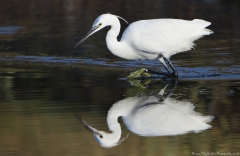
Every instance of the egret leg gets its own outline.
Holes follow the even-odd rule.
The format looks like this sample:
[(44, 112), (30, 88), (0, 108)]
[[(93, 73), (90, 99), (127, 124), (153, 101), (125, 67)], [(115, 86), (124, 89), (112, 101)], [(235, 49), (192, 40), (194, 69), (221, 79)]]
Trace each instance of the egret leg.
[(158, 94), (158, 95), (163, 96), (167, 87), (168, 87), (169, 83), (162, 89), (161, 89), (159, 93)]
[[(167, 87), (169, 86), (170, 82), (168, 82), (166, 86), (162, 89), (160, 91), (156, 96), (158, 98), (159, 102), (161, 102), (165, 99), (168, 98), (168, 97), (171, 93), (172, 91), (176, 86), (178, 82), (177, 79), (173, 79), (175, 80), (171, 82), (172, 84), (172, 85), (168, 92), (166, 92)], [(165, 93), (165, 97), (164, 95)]]
[[(167, 74), (166, 72), (157, 72), (150, 70), (145, 69), (147, 68), (142, 68), (134, 72), (130, 73), (130, 75), (126, 78), (128, 79), (132, 79), (143, 76), (150, 77), (152, 76), (148, 73), (157, 74), (164, 75), (170, 77), (178, 77), (178, 73), (174, 66), (172, 64), (169, 59), (166, 59), (166, 58), (162, 56), (162, 57), (159, 58), (159, 59), (166, 69), (167, 70)], [(170, 73), (170, 70), (167, 65), (165, 61), (165, 59), (170, 66), (173, 72), (174, 73)]]
[(175, 77), (178, 77), (178, 73), (176, 69), (173, 65), (169, 59), (165, 58), (168, 63), (170, 66), (172, 70)]
[[(167, 72), (158, 72), (150, 70), (147, 70), (147, 72), (155, 74), (164, 75), (169, 77), (173, 77), (177, 78), (178, 77), (178, 73), (176, 69), (171, 62), (171, 61), (163, 56), (162, 56), (160, 57), (159, 58), (159, 59), (164, 66), (167, 71), (169, 72), (165, 73)], [(170, 73), (170, 69), (168, 67), (166, 63), (166, 62), (169, 64), (169, 65), (171, 68), (173, 72), (174, 73)], [(166, 61), (165, 63), (165, 59)]]
[(165, 61), (164, 62), (164, 57), (160, 57), (159, 59), (164, 66), (165, 68), (168, 72), (169, 74), (170, 72), (170, 71)]

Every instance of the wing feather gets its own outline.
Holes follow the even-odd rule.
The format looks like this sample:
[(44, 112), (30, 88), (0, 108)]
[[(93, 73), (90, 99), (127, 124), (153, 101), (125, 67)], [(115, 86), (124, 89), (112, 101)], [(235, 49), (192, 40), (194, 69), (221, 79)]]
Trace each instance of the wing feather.
[(152, 20), (144, 20), (135, 22), (130, 25), (125, 31), (121, 40), (122, 41), (126, 42), (136, 49), (143, 51), (154, 53), (161, 54), (168, 58), (172, 55), (179, 52), (190, 50), (194, 46), (193, 41), (200, 38), (204, 35), (208, 35), (212, 33), (212, 31), (204, 28), (211, 24), (211, 23), (203, 20), (195, 19), (191, 21), (176, 19), (156, 19)]

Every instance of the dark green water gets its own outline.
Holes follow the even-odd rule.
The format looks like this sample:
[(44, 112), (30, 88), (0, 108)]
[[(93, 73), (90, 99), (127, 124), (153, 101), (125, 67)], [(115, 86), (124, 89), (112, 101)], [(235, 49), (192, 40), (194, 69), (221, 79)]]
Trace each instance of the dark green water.
[[(39, 1), (41, 0), (9, 1), (0, 0), (0, 116), (0, 155), (81, 155), (154, 155), (229, 155), (233, 154), (240, 155), (240, 73), (239, 55), (240, 41), (240, 5), (238, 1), (210, 0), (181, 0), (169, 1), (165, 0), (141, 1), (97, 1), (59, 0)], [(156, 61), (139, 62), (123, 60), (112, 55), (105, 46), (105, 37), (107, 28), (92, 36), (77, 48), (73, 49), (75, 45), (89, 30), (96, 17), (107, 12), (121, 16), (131, 23), (137, 20), (156, 18), (163, 18), (202, 19), (213, 22), (209, 29), (213, 30), (214, 34), (204, 37), (196, 42), (197, 48), (189, 52), (176, 55), (171, 59), (178, 70), (180, 77), (176, 85), (166, 97), (173, 83), (170, 79), (155, 79), (130, 82), (122, 78), (135, 68), (143, 67), (154, 68), (160, 70), (165, 69)], [(151, 101), (147, 103), (141, 102), (139, 108), (150, 108), (150, 106), (164, 106), (167, 100), (172, 99), (172, 105), (178, 106), (182, 104), (195, 106), (194, 111), (200, 113), (204, 116), (214, 116), (213, 120), (208, 123), (212, 127), (197, 133), (191, 132), (179, 135), (148, 137), (142, 136), (132, 130), (130, 125), (125, 124), (126, 120), (120, 117), (118, 121), (122, 131), (121, 138), (128, 137), (118, 145), (111, 148), (103, 148), (85, 128), (76, 119), (73, 115), (78, 115), (90, 125), (101, 131), (110, 132), (106, 120), (109, 112), (116, 104), (129, 98), (148, 98), (153, 95), (158, 97), (157, 105)], [(168, 84), (163, 98), (157, 94)], [(127, 108), (134, 104), (129, 102), (124, 102)], [(185, 125), (185, 120), (180, 121), (180, 117), (175, 119)], [(122, 23), (123, 30), (128, 26)], [(161, 123), (154, 128), (161, 127)]]

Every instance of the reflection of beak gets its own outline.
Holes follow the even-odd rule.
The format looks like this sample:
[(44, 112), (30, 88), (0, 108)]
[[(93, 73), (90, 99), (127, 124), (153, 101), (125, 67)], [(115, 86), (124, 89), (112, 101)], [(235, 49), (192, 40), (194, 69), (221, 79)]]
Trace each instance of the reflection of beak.
[(79, 45), (77, 44), (80, 44), (86, 39), (94, 33), (95, 33), (95, 30), (100, 27), (98, 26), (96, 26), (92, 28), (82, 39), (78, 42), (74, 48), (75, 48)]
[(118, 143), (119, 144), (124, 141), (124, 140), (128, 138), (129, 134), (127, 134), (127, 136), (121, 139)]
[(95, 135), (100, 135), (97, 131), (97, 130), (90, 126), (82, 119), (76, 115), (75, 114), (76, 119), (82, 124), (83, 124), (83, 125), (87, 130)]

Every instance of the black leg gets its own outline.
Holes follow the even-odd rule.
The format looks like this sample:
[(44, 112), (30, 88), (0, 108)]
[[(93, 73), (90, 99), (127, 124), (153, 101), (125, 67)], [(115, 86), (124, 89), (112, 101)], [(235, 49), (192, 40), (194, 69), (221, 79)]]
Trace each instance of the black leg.
[[(163, 75), (169, 77), (173, 77), (177, 78), (178, 77), (178, 73), (176, 69), (173, 65), (170, 60), (161, 55), (157, 58), (160, 60), (160, 61), (164, 66), (167, 71), (167, 73), (165, 72), (158, 72), (151, 70), (147, 70), (145, 71), (153, 74)], [(173, 72), (174, 73), (170, 73), (170, 70), (167, 65), (165, 61), (165, 59), (171, 68)]]
[(167, 91), (166, 98), (171, 94), (172, 90), (176, 87), (178, 83), (178, 79), (174, 79), (172, 82), (173, 84), (170, 89), (168, 93)]
[(169, 74), (170, 72), (170, 71), (165, 61), (164, 62), (164, 57), (162, 55), (159, 59), (162, 64), (163, 64), (165, 68), (168, 72)]
[(170, 66), (172, 70), (175, 77), (178, 77), (178, 73), (176, 69), (173, 65), (169, 59), (165, 58), (164, 58), (168, 63)]

